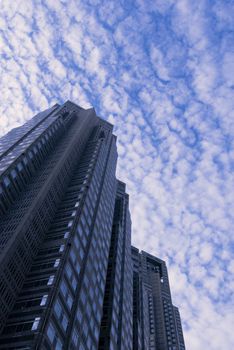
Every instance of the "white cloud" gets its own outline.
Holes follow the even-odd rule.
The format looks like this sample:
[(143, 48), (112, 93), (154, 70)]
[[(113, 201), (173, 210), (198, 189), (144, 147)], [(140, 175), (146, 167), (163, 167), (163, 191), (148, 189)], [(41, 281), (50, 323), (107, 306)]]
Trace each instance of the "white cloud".
[(222, 67), (224, 81), (228, 84), (226, 85), (233, 86), (234, 84), (234, 53), (227, 52), (224, 56)]
[(202, 246), (200, 250), (199, 255), (203, 263), (208, 263), (212, 260), (213, 254), (213, 248), (211, 244), (205, 243), (206, 244), (202, 244)]

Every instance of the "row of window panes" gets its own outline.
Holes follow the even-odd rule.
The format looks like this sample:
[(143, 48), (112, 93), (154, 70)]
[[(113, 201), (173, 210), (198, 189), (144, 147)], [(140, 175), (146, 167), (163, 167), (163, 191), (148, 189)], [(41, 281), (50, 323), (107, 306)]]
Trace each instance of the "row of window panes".
[[(22, 160), (24, 162), (20, 162), (17, 164), (15, 169), (12, 169), (10, 173), (13, 180), (15, 183), (15, 180), (19, 174), (20, 173), (22, 172), (23, 168), (23, 163), (25, 167), (27, 167), (28, 161), (27, 157), (25, 155)], [(5, 186), (5, 188), (11, 187), (10, 186), (12, 182), (8, 175), (5, 175), (3, 179), (3, 183)], [(34, 154), (36, 155), (38, 151), (36, 146), (34, 146), (33, 149), (34, 153), (33, 155), (32, 151), (27, 152), (30, 159), (34, 159)], [(0, 184), (0, 194), (3, 193), (4, 190), (2, 186)], [(18, 181), (16, 185), (20, 186), (20, 182), (23, 182), (21, 178), (19, 183)], [(38, 143), (39, 147), (41, 145), (40, 140)], [(17, 168), (17, 172), (16, 170)]]
[[(27, 146), (32, 143), (29, 141), (24, 140), (19, 144), (17, 145), (17, 149), (15, 149), (4, 157), (1, 161), (2, 170), (1, 168), (0, 171), (0, 172), (4, 170), (5, 170), (6, 166), (9, 166), (12, 162), (13, 159), (17, 158), (21, 155), (25, 148), (25, 146)], [(48, 131), (47, 132), (41, 139), (39, 139), (33, 148), (33, 150), (35, 154), (38, 152), (38, 148), (37, 147), (41, 148), (42, 147), (41, 142), (42, 141), (43, 145), (49, 139), (49, 135), (51, 138), (52, 134), (52, 131), (50, 130), (54, 130), (53, 131), (59, 127), (56, 124), (53, 128)], [(32, 151), (28, 151), (30, 152), (28, 154), (31, 159), (34, 157)], [(29, 136), (32, 140), (36, 137), (30, 134)], [(23, 158), (26, 159), (26, 157)]]
[(20, 332), (31, 331), (35, 331), (38, 329), (40, 321), (40, 317), (36, 317), (32, 320), (30, 320), (26, 322), (24, 321), (17, 323), (11, 324), (5, 327), (4, 331), (3, 329), (3, 334), (14, 334)]
[(75, 291), (77, 287), (78, 282), (76, 277), (71, 266), (69, 261), (68, 261), (65, 268), (66, 275), (73, 290), (75, 293)]
[(48, 294), (29, 300), (22, 300), (16, 303), (14, 307), (14, 310), (25, 308), (27, 308), (37, 306), (45, 306), (47, 301), (48, 295)]
[(68, 316), (61, 303), (59, 299), (57, 299), (54, 306), (54, 312), (58, 321), (62, 328), (64, 332), (66, 332), (68, 324)]
[(60, 290), (63, 297), (63, 299), (69, 310), (71, 310), (73, 302), (73, 297), (69, 287), (65, 279), (63, 279), (60, 286)]
[(63, 347), (62, 341), (57, 330), (56, 329), (55, 325), (51, 322), (50, 323), (47, 330), (47, 335), (49, 339), (53, 349), (56, 350), (62, 350), (62, 345)]

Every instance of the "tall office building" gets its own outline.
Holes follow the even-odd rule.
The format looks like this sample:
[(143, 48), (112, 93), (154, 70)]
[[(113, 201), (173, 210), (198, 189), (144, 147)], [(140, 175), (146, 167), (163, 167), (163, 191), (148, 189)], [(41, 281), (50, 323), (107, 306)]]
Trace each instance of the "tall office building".
[[(57, 105), (37, 115), (22, 126), (14, 129), (0, 140), (0, 349), (56, 349), (106, 350), (153, 349), (153, 339), (150, 326), (152, 320), (148, 297), (156, 298), (160, 289), (156, 282), (150, 285), (147, 281), (148, 258), (136, 268), (136, 260), (142, 260), (139, 253), (131, 255), (131, 224), (128, 201), (124, 183), (116, 180), (115, 173), (117, 159), (116, 138), (113, 134), (112, 125), (98, 117), (93, 109), (86, 110), (68, 101), (61, 106)], [(174, 309), (176, 331), (180, 321), (178, 310)], [(171, 349), (168, 347), (158, 347), (156, 336), (155, 349)], [(161, 329), (160, 323), (155, 323), (154, 328)], [(160, 293), (157, 306), (162, 300)], [(134, 279), (133, 272), (132, 256), (134, 261)], [(135, 315), (140, 318), (137, 325)], [(136, 273), (138, 280), (136, 287)]]
[(1, 231), (0, 280), (1, 348), (11, 349), (77, 349), (97, 349), (98, 345), (109, 252), (112, 230), (112, 220), (114, 212), (116, 188), (115, 168), (117, 159), (116, 138), (112, 133), (112, 127), (109, 123), (98, 118), (93, 109), (85, 110), (67, 101), (63, 106), (56, 106), (36, 116), (22, 127), (13, 130), (1, 140)]
[(146, 349), (153, 350), (185, 350), (185, 346), (183, 336), (179, 310), (172, 303), (167, 270), (165, 262), (160, 259), (142, 251), (141, 254), (137, 248), (132, 247), (133, 273), (133, 301), (134, 309), (133, 322), (133, 349), (136, 350)]

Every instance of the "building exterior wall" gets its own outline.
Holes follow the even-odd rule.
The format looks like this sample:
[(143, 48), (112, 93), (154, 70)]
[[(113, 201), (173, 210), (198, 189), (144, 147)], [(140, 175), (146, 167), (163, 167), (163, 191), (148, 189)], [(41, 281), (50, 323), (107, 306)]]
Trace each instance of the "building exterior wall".
[(118, 181), (113, 222), (111, 244), (109, 255), (109, 259), (103, 308), (103, 313), (100, 338), (99, 343), (99, 349), (107, 350), (110, 349), (116, 350), (127, 349), (131, 349), (132, 345), (132, 272), (131, 249), (131, 225), (128, 204), (128, 196), (125, 191), (125, 184), (119, 181)]
[[(74, 126), (78, 120), (76, 113), (80, 112), (74, 108), (67, 113), (67, 106), (63, 106), (54, 114), (47, 115), (47, 128), (43, 128), (42, 132), (40, 123), (35, 125), (32, 134), (24, 134), (24, 127), (19, 145), (18, 140), (9, 153), (13, 153), (19, 147), (24, 146), (23, 153), (15, 153), (12, 164), (5, 163), (5, 158), (0, 160), (2, 166), (8, 165), (1, 175), (0, 184), (1, 195), (0, 199), (1, 215), (0, 227), (1, 233), (0, 243), (1, 247), (0, 262), (0, 284), (3, 289), (0, 294), (1, 330), (5, 317), (11, 309), (18, 293), (36, 255), (41, 243), (55, 213), (56, 206), (61, 199), (64, 190), (74, 166), (75, 157), (74, 146), (80, 151), (88, 135), (84, 135), (80, 141), (76, 139)], [(89, 118), (92, 123), (91, 113), (88, 118), (81, 118), (80, 127), (84, 128)]]
[[(31, 136), (31, 143), (24, 150), (25, 156), (19, 155), (3, 174), (1, 188), (8, 201), (2, 196), (5, 210), (2, 214), (2, 228), (7, 234), (5, 242), (2, 242), (2, 247), (0, 275), (2, 280), (1, 306), (3, 311), (1, 318), (2, 326), (1, 344), (3, 348), (14, 348), (18, 346), (25, 346), (50, 349), (63, 347), (76, 348), (78, 339), (80, 348), (97, 348), (98, 343), (110, 243), (115, 200), (116, 184), (115, 171), (117, 159), (116, 140), (112, 133), (112, 126), (96, 116), (94, 110), (84, 110), (68, 101), (64, 106), (57, 108), (55, 113), (46, 119), (54, 117), (52, 125), (48, 122), (43, 134), (38, 131), (39, 139)], [(32, 133), (31, 128), (26, 135), (24, 126), (21, 134), (18, 130), (16, 144), (10, 147), (17, 148), (17, 143)], [(42, 154), (41, 147), (46, 147), (54, 133), (59, 131), (57, 139)], [(40, 128), (42, 115), (32, 123), (34, 130)], [(19, 190), (15, 189), (17, 180), (19, 184)], [(11, 224), (12, 230), (7, 229)], [(30, 152), (34, 152), (31, 159)]]

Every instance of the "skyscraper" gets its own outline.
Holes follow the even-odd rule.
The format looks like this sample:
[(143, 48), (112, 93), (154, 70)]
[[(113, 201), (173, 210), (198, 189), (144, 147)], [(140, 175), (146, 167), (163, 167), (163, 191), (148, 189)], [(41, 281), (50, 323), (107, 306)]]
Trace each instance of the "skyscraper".
[(63, 106), (56, 106), (38, 115), (22, 127), (14, 130), (2, 139), (1, 172), (1, 254), (0, 258), (1, 294), (1, 348), (12, 348), (43, 348), (47, 349), (74, 348), (78, 346), (91, 349), (98, 346), (104, 292), (115, 200), (116, 185), (115, 170), (117, 157), (116, 138), (112, 134), (112, 127), (109, 123), (98, 118), (93, 109), (85, 110), (67, 101)]
[[(115, 173), (117, 158), (116, 141), (112, 125), (98, 117), (93, 109), (86, 110), (68, 101), (61, 106), (57, 105), (37, 115), (22, 126), (14, 129), (0, 140), (0, 330), (0, 349), (101, 349), (135, 349), (136, 337), (142, 349), (148, 349), (147, 344), (153, 344), (151, 329), (151, 310), (148, 306), (149, 296), (157, 299), (157, 294), (160, 290), (156, 282), (152, 285), (146, 282), (148, 276), (144, 269), (149, 265), (148, 258), (136, 268), (135, 261), (139, 254), (131, 254), (131, 223), (125, 184), (115, 179)], [(140, 315), (137, 334), (135, 314)], [(180, 320), (178, 310), (174, 309), (175, 320)], [(159, 293), (158, 306), (163, 301)], [(155, 342), (155, 349), (165, 349), (158, 346)], [(155, 327), (160, 330), (161, 325), (157, 323)], [(133, 272), (132, 256), (134, 261), (134, 279)], [(146, 296), (141, 296), (143, 288)], [(136, 288), (136, 275), (139, 283)]]
[(158, 350), (185, 350), (185, 346), (183, 336), (179, 310), (172, 303), (167, 270), (165, 262), (160, 259), (142, 251), (141, 254), (137, 248), (132, 247), (133, 273), (133, 303), (134, 307), (133, 324), (133, 350), (141, 349)]

